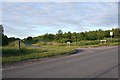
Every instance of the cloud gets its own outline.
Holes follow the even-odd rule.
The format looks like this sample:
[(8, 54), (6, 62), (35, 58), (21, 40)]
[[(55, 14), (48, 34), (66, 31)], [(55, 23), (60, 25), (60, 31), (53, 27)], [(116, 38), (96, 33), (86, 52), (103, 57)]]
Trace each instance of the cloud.
[(95, 29), (94, 27), (96, 26), (96, 29), (102, 27), (103, 28), (107, 26), (109, 28), (118, 26), (117, 25), (118, 19), (118, 10), (117, 3), (113, 3), (107, 2), (108, 3), (99, 2), (101, 3), (93, 2), (59, 2), (61, 3), (53, 2), (5, 2), (1, 5), (3, 6), (2, 9), (3, 17), (2, 15), (3, 23), (3, 24), (8, 26), (10, 27), (6, 27), (5, 25), (6, 33), (7, 34), (12, 34), (10, 35), (16, 34), (16, 36), (25, 37), (29, 35), (36, 35), (43, 34), (49, 32), (53, 33), (57, 32), (58, 29), (62, 29), (65, 31), (72, 31), (72, 32), (76, 31), (78, 32), (88, 30)]
[(27, 1), (32, 2), (118, 2), (120, 0), (83, 0), (85, 1), (81, 0), (4, 0), (1, 2), (29, 2)]

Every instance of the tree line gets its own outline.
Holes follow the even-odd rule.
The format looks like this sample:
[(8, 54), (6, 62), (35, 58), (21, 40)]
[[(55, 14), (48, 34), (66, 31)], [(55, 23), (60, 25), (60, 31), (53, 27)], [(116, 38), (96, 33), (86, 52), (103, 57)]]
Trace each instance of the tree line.
[[(103, 30), (101, 29), (92, 31), (78, 32), (80, 33), (74, 32), (73, 33), (69, 31), (70, 32), (64, 32), (64, 34), (62, 30), (60, 30), (55, 34), (53, 34), (49, 33), (51, 34), (46, 33), (46, 34), (35, 37), (30, 36), (26, 38), (22, 39), (23, 42), (27, 44), (29, 44), (36, 43), (41, 41), (42, 42), (53, 42), (66, 43), (68, 41), (73, 42), (77, 42), (83, 40), (100, 40), (106, 38), (110, 38), (111, 36), (110, 37), (110, 32), (112, 31), (114, 35), (111, 37), (115, 38), (119, 38), (120, 36), (120, 29), (118, 28), (114, 28), (111, 30)], [(7, 45), (11, 42), (17, 40), (19, 40), (19, 38), (12, 37), (8, 38), (5, 34), (4, 36), (4, 30), (2, 25), (0, 25), (0, 34), (1, 34), (0, 38), (2, 38), (2, 45)]]
[[(115, 38), (119, 38), (120, 36), (119, 32), (120, 34), (120, 29), (118, 28), (114, 28), (111, 30), (103, 30), (101, 29), (93, 31), (90, 31), (86, 32), (88, 31), (76, 33), (76, 32), (71, 33), (70, 31), (68, 32), (63, 33), (63, 32), (64, 31), (60, 30), (55, 34), (50, 34), (52, 33), (49, 34), (47, 33), (43, 35), (37, 37), (33, 37), (33, 39), (31, 36), (33, 42), (37, 42), (41, 41), (46, 42), (53, 42), (66, 43), (67, 41), (74, 42), (80, 41), (83, 40), (101, 40), (105, 38), (110, 38), (111, 36), (110, 37), (110, 32), (113, 32), (115, 34), (111, 37)], [(28, 40), (26, 39), (28, 38), (24, 39), (24, 40)]]

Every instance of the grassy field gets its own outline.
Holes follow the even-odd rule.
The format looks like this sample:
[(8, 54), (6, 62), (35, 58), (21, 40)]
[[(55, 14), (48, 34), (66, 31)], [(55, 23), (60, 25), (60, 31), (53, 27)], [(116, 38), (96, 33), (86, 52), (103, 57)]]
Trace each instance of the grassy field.
[(61, 46), (43, 46), (38, 48), (37, 46), (36, 48), (32, 47), (21, 48), (20, 52), (19, 50), (18, 52), (17, 48), (13, 47), (3, 47), (2, 50), (2, 54), (3, 58), (2, 56), (2, 62), (3, 64), (8, 63), (18, 62), (21, 61), (25, 60), (34, 59), (42, 58), (55, 56), (59, 55), (70, 54), (76, 52), (75, 48), (77, 48), (73, 46), (69, 48), (64, 46), (65, 47)]
[(107, 39), (107, 43), (100, 43), (100, 41), (99, 40), (93, 41), (83, 41), (71, 43), (71, 47), (66, 47), (66, 43), (60, 43), (62, 44), (54, 43), (47, 43), (45, 46), (44, 43), (40, 43), (42, 42), (34, 44), (33, 43), (34, 47), (32, 46), (26, 46), (22, 43), (21, 42), (21, 47), (20, 51), (18, 51), (18, 47), (17, 42), (14, 42), (10, 44), (7, 46), (1, 47), (0, 49), (2, 49), (2, 62), (3, 64), (10, 63), (18, 62), (32, 59), (38, 59), (42, 58), (55, 56), (60, 55), (69, 55), (69, 54), (77, 52), (76, 48), (81, 47), (91, 47), (106, 46), (113, 46), (118, 45), (118, 41), (119, 43), (118, 39), (113, 39), (113, 41), (111, 44), (111, 39)]

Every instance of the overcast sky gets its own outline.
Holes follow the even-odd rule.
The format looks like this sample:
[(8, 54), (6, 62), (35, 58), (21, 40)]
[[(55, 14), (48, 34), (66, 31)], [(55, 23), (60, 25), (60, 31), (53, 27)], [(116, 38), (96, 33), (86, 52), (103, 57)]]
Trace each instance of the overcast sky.
[(102, 30), (110, 29), (118, 27), (118, 3), (116, 2), (75, 2), (3, 2), (2, 5), (2, 21), (0, 21), (3, 25), (5, 30), (5, 34), (10, 37), (12, 36), (22, 38), (29, 36), (36, 36), (47, 33), (58, 33), (56, 32), (60, 29), (64, 32), (69, 32), (67, 31), (75, 32), (79, 32), (93, 30), (104, 29)]

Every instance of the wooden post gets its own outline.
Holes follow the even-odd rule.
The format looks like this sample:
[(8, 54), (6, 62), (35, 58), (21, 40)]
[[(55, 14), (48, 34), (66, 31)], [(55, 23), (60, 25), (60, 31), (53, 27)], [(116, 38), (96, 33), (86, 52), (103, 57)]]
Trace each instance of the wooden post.
[(20, 50), (20, 40), (18, 40), (18, 50)]

